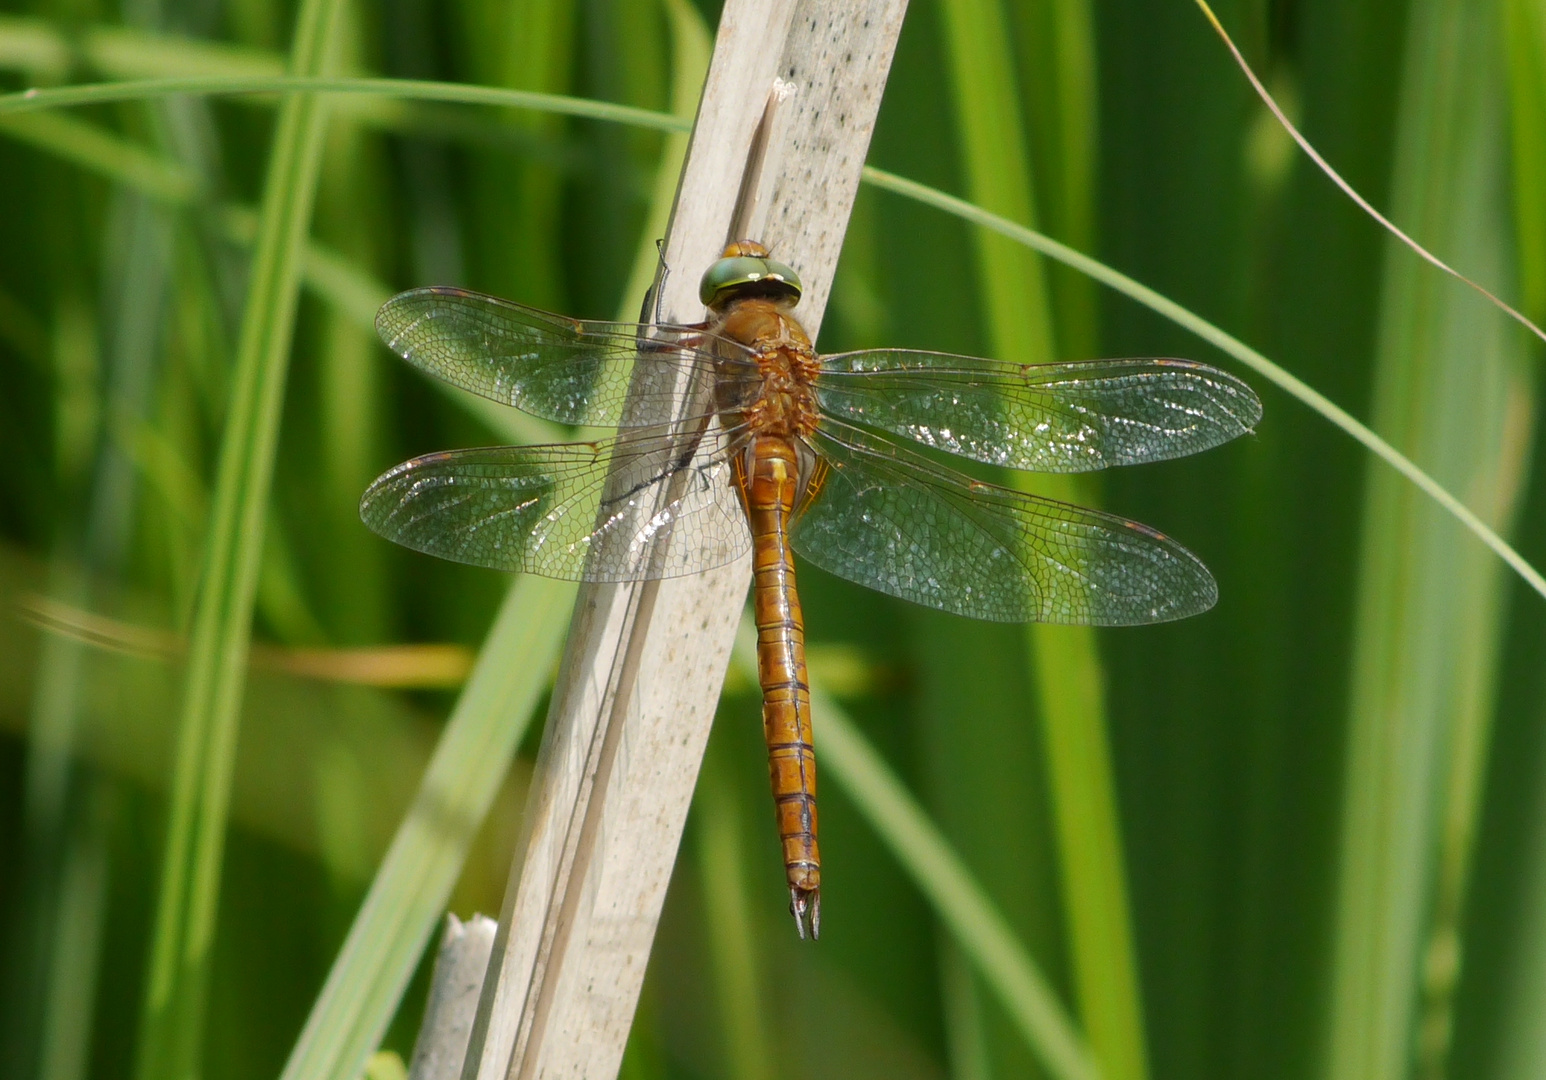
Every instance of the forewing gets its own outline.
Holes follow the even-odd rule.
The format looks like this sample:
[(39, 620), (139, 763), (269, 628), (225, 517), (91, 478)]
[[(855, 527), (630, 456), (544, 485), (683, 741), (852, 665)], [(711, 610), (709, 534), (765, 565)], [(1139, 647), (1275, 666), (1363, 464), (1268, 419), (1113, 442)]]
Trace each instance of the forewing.
[(1261, 416), (1261, 403), (1246, 383), (1208, 365), (1177, 359), (1129, 359), (1023, 366), (970, 357), (906, 350), (870, 350), (823, 357), (823, 370), (816, 382), (816, 396), (824, 414), (884, 430), (939, 450), (1019, 470), (1071, 473), (1185, 456), (1221, 444), (1251, 430)]
[(730, 440), (714, 427), (693, 452), (693, 441), (673, 431), (648, 430), (601, 442), (466, 450), (431, 454), (401, 464), (378, 478), (362, 497), (361, 517), (373, 531), (404, 546), (454, 561), (505, 571), (523, 571), (558, 579), (617, 582), (683, 576), (726, 564), (750, 549), (746, 519), (730, 484)]
[(798, 553), (834, 575), (936, 609), (985, 620), (1111, 626), (1163, 622), (1206, 611), (1216, 600), (1216, 584), (1200, 561), (1175, 541), (1136, 522), (972, 480), (846, 425), (826, 419), (809, 441), (829, 467), (823, 486), (793, 526), (792, 543)]
[[(739, 347), (693, 328), (575, 320), (490, 296), (447, 287), (428, 287), (401, 293), (384, 304), (375, 319), (378, 333), (387, 346), (419, 369), (471, 392), (546, 419), (576, 425), (644, 427), (669, 422), (685, 388), (700, 392), (713, 385), (717, 370), (737, 366), (755, 369), (737, 358)], [(652, 335), (641, 343), (641, 329)]]

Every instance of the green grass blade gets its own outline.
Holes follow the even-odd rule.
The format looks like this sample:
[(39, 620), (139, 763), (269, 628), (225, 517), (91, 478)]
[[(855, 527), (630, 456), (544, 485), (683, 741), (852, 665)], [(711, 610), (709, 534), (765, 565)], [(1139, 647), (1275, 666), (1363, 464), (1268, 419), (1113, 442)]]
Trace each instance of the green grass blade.
[[(11, 125), (13, 120), (33, 120), (31, 116), (0, 119), (0, 130), (157, 200), (177, 205), (190, 203), (199, 191), (195, 179), (181, 166), (93, 124), (70, 117), (41, 115), (36, 118), (48, 123)], [(374, 317), (392, 291), (338, 251), (314, 240), (306, 243), (300, 264), (303, 284), (356, 326), (374, 335)], [(562, 442), (566, 435), (559, 427), (436, 382), (435, 386), (504, 437), (522, 443)], [(257, 213), (245, 207), (225, 203), (214, 208), (214, 217), (225, 237), (249, 248), (256, 243), (259, 221)], [(656, 256), (653, 247), (637, 261), (627, 296), (641, 294), (653, 275)], [(651, 235), (659, 234), (663, 218), (658, 212), (650, 217)], [(672, 136), (678, 162), (686, 136)], [(666, 193), (665, 212), (668, 216), (673, 184)]]
[[(62, 1080), (83, 1076), (97, 1018), (93, 1002), (102, 971), (102, 950), (108, 913), (108, 831), (114, 802), (111, 783), (82, 764), (90, 654), (80, 641), (49, 638), (39, 655), (30, 718), (24, 791), (23, 852), (17, 867), (17, 951), (3, 1009), (7, 1063), (20, 1074)], [(61, 485), (79, 493), (85, 508), (66, 516), (56, 539), (48, 595), (84, 607), (102, 601), (102, 578), (122, 572), (130, 552), (135, 485), (133, 469), (104, 429), (116, 423), (145, 420), (161, 380), (160, 319), (168, 295), (171, 222), (161, 209), (127, 190), (113, 190), (112, 203), (128, 225), (103, 274), (107, 313), (98, 357), (96, 334), (57, 338), (54, 354), (60, 398), (76, 404), (76, 421), (61, 424), (57, 438)], [(115, 413), (105, 417), (97, 399), (98, 386)]]
[[(1019, 21), (1019, 72), (1024, 81), (1022, 97), (1029, 125), (1029, 143), (1037, 177), (1037, 212), (1046, 231), (1083, 250), (1094, 249), (1098, 173), (1097, 47), (1092, 0), (1050, 0), (1044, 3), (1020, 4), (1010, 8)], [(1056, 313), (1057, 336), (1063, 358), (1094, 355), (1097, 347), (1097, 314), (1094, 282), (1059, 265), (1049, 275)]]
[(1514, 168), (1514, 207), (1518, 237), (1520, 290), (1524, 312), (1538, 323), (1546, 319), (1546, 201), (1539, 196), (1546, 190), (1546, 6), (1538, 0), (1504, 0), (1506, 45), (1510, 87), (1510, 114), (1512, 121), (1512, 157)]
[(307, 76), (192, 76), (122, 81), (32, 90), (0, 95), (0, 113), (19, 113), (51, 108), (143, 100), (180, 95), (239, 95), (307, 93), (322, 95), (370, 95), (379, 97), (520, 109), (620, 123), (667, 132), (689, 131), (692, 121), (657, 111), (543, 92), (425, 80)]
[[(963, 168), (974, 203), (1012, 220), (1034, 222), (1036, 200), (1009, 46), (1007, 21), (997, 0), (951, 0), (943, 6), (954, 86), (957, 125), (963, 146)], [(977, 233), (979, 287), (984, 295), (984, 308), (997, 356), (1025, 363), (1048, 363), (1056, 358), (1053, 324), (1040, 259), (1003, 234)]]
[(1051, 1076), (1063, 1080), (1100, 1076), (1069, 1016), (1003, 918), (937, 829), (870, 745), (831, 700), (812, 687), (813, 716), (818, 727), (824, 768), (844, 789), (912, 877), (979, 974), (998, 999)]
[[(145, 1080), (196, 1076), (220, 879), (226, 818), (251, 623), (296, 304), (300, 257), (310, 219), (325, 121), (320, 101), (297, 95), (282, 106), (272, 154), (221, 453), (199, 597), (193, 623), (164, 858), (138, 1050), (137, 1074)], [(330, 55), (340, 5), (333, 0), (307, 0), (298, 17), (293, 67), (303, 73), (320, 71)]]
[[(25, 142), (159, 202), (179, 207), (194, 203), (202, 193), (198, 179), (182, 165), (88, 121), (66, 115), (45, 113), (0, 118), (0, 133)], [(315, 241), (309, 241), (302, 256), (302, 273), (305, 283), (356, 324), (374, 334), (374, 315), (382, 303), (391, 295), (390, 290), (337, 251)], [(248, 207), (226, 204), (214, 207), (215, 219), (226, 238), (249, 248), (256, 243), (259, 216)]]
[[(389, 599), (392, 592), (387, 573), (391, 551), (358, 522), (358, 496), (380, 471), (393, 408), (388, 392), (391, 368), (382, 362), (378, 335), (339, 308), (323, 312), (315, 416), (304, 421), (318, 433), (318, 506), (312, 527), (296, 533), (304, 562), (322, 569), (316, 580), (316, 613), (334, 643), (364, 644), (389, 640), (393, 633)], [(338, 115), (328, 129), (313, 230), (365, 267), (383, 263), (382, 242), (373, 219), (382, 216), (389, 182), (376, 138), (355, 120)], [(360, 48), (354, 35), (346, 39), (352, 50)]]
[[(557, 311), (567, 302), (561, 262), (563, 175), (553, 162), (528, 154), (515, 156), (472, 153), (465, 164), (467, 193), (478, 212), (478, 228), (468, 231), (464, 245), (467, 264), (489, 291)], [(461, 36), (474, 81), (536, 93), (555, 94), (573, 85), (577, 6), (574, 0), (479, 0), (466, 6)], [(568, 139), (573, 128), (560, 111), (521, 109), (501, 118), (511, 130), (539, 145)]]
[(726, 1074), (732, 1080), (770, 1080), (775, 1076), (761, 998), (761, 972), (745, 882), (746, 848), (737, 800), (719, 750), (711, 743), (694, 796), (696, 854), (703, 893), (704, 919), (727, 1067)]
[(123, 184), (127, 187), (160, 202), (175, 204), (187, 204), (198, 195), (197, 178), (180, 165), (152, 151), (90, 123), (65, 114), (38, 113), (0, 116), (0, 134), (25, 142)]
[[(661, 165), (656, 171), (649, 212), (642, 235), (645, 240), (665, 236), (688, 143), (688, 135), (711, 57), (712, 37), (700, 14), (684, 0), (666, 0), (673, 57), (671, 81), (671, 104), (674, 118), (684, 125), (671, 132), (662, 150)], [(641, 298), (653, 282), (659, 265), (659, 252), (649, 241), (640, 245), (622, 295), (624, 306)], [(619, 318), (635, 318), (638, 312), (619, 309)]]
[(1027, 630), (1038, 670), (1051, 795), (1058, 835), (1063, 903), (1081, 1014), (1092, 1049), (1104, 1076), (1139, 1079), (1147, 1075), (1143, 1007), (1127, 882), (1113, 765), (1107, 736), (1103, 673), (1093, 629), (1034, 626)]
[[(1069, 955), (1079, 1009), (1094, 1057), (1111, 1080), (1143, 1080), (1147, 1073), (1142, 1009), (1113, 776), (1107, 747), (1104, 693), (1095, 633), (1091, 629), (1034, 625), (1024, 631), (1045, 741)], [(1024, 138), (1005, 16), (997, 0), (953, 0), (944, 7), (967, 183), (975, 204), (1023, 223), (1035, 222), (1037, 197)], [(992, 356), (1020, 364), (1050, 363), (1058, 358), (1049, 292), (1038, 255), (1000, 234), (977, 232), (979, 281)], [(1013, 482), (1027, 491), (1066, 502), (1088, 501), (1088, 486), (1070, 477), (1020, 477)]]
[[(1490, 1074), (1500, 1080), (1529, 1080), (1546, 1074), (1546, 1040), (1542, 1040), (1541, 1016), (1546, 1014), (1546, 832), (1540, 812), (1540, 756), (1530, 755), (1522, 766), (1529, 784), (1520, 791), (1532, 801), (1523, 803), (1525, 824), (1512, 832), (1519, 842), (1508, 847), (1509, 869), (1518, 875), (1521, 900), (1515, 909), (1521, 914), (1501, 927), (1507, 961), (1502, 978), (1494, 980), (1495, 996), (1489, 998), (1500, 1017), (1495, 1042), (1490, 1048), (1496, 1065)], [(1522, 308), (1538, 323), (1546, 318), (1546, 205), (1539, 196), (1546, 190), (1546, 4), (1540, 0), (1505, 0), (1505, 37), (1509, 78), (1515, 220)], [(1541, 695), (1525, 692), (1518, 700), (1529, 703), (1530, 711), (1519, 717), (1516, 729), (1539, 729), (1543, 715)], [(1540, 638), (1537, 634), (1529, 662), (1538, 663)], [(1472, 910), (1488, 913), (1491, 908), (1473, 899)], [(1499, 725), (1509, 725), (1507, 707), (1499, 716)], [(1499, 802), (1518, 814), (1521, 803)], [(1538, 500), (1535, 535), (1540, 536)], [(1507, 792), (1506, 782), (1491, 781)], [(1530, 527), (1521, 521), (1521, 536)]]
[(1451, 515), (1492, 550), (1534, 590), (1546, 598), (1546, 577), (1526, 560), (1484, 520), (1431, 475), (1367, 425), (1255, 349), (1149, 287), (1049, 237), (958, 198), (867, 165), (863, 177), (872, 184), (938, 208), (970, 222), (1010, 237), (1086, 274), (1188, 330), (1273, 383), (1359, 442)]
[(39, 18), (0, 15), (0, 66), (21, 69), (39, 81), (56, 82), (70, 78), (79, 63), (98, 73), (124, 79), (163, 76), (231, 75), (282, 76), (287, 68), (283, 57), (270, 51), (195, 38), (149, 32), (133, 27), (106, 25), (89, 26), (65, 32), (58, 23)]
[(459, 697), (413, 803), (385, 857), (281, 1075), (284, 1080), (353, 1080), (379, 1043), (424, 948), (440, 919), (474, 833), (484, 818), (551, 675), (572, 608), (574, 586), (523, 575), (511, 586), (469, 681)]
[[(910, 877), (988, 987), (993, 991), (1050, 1075), (1060, 1080), (1094, 1080), (1099, 1074), (1077, 1030), (1057, 996), (991, 900), (934, 823), (848, 717), (813, 679), (811, 689), (813, 714), (823, 769), (847, 794)], [(744, 619), (737, 638), (735, 663), (747, 680), (756, 682), (755, 631)]]
[[(1503, 583), (1498, 568), (1430, 504), (1382, 469), (1368, 477), (1355, 621), (1326, 1075), (1332, 1080), (1399, 1080), (1410, 1073), (1415, 1042), (1417, 1075), (1440, 1077), (1447, 1060), (1460, 947), (1460, 926), (1496, 691)], [(1507, 529), (1521, 491), (1535, 407), (1523, 339), (1494, 307), (1427, 271), (1393, 242), (1387, 249), (1374, 386), (1374, 424), (1440, 483), (1463, 486), (1491, 528)], [(1515, 253), (1503, 196), (1506, 188), (1500, 29), (1496, 6), (1456, 0), (1420, 0), (1412, 9), (1399, 110), (1391, 215), (1487, 280), (1508, 281)]]

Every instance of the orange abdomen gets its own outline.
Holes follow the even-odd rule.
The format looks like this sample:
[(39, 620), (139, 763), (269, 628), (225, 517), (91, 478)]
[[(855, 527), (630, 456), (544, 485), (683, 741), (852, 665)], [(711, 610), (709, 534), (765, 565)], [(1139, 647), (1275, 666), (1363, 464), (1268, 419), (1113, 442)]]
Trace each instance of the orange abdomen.
[(758, 638), (758, 665), (763, 697), (763, 715), (772, 787), (793, 912), (802, 935), (809, 929), (813, 938), (819, 933), (820, 860), (817, 839), (816, 783), (803, 622), (788, 534), (800, 487), (796, 451), (788, 438), (763, 436), (756, 440), (743, 484), (753, 541), (754, 574), (753, 599)]

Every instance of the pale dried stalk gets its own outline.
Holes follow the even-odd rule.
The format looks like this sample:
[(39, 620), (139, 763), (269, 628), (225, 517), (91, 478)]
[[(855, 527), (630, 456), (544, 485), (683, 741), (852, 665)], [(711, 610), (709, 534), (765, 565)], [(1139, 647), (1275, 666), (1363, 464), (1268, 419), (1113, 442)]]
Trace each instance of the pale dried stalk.
[(448, 914), (433, 970), (424, 1013), (409, 1069), (408, 1080), (454, 1080), (461, 1075), (479, 999), (497, 929), (494, 921), (478, 913), (465, 924), (453, 914)]
[[(749, 558), (708, 574), (639, 585), (583, 587), (551, 708), (534, 787), (463, 1075), (470, 1080), (563, 1076), (606, 1077), (617, 1071), (748, 585)], [(726, 3), (666, 245), (661, 310), (667, 322), (696, 322), (703, 316), (696, 280), (737, 229), (763, 241), (800, 271), (807, 288), (798, 313), (814, 338), (821, 319), (905, 7), (905, 0), (862, 0), (838, 6), (816, 0), (732, 0)], [(745, 177), (758, 128), (767, 142), (756, 177)], [(767, 104), (777, 81), (794, 86), (769, 118)]]

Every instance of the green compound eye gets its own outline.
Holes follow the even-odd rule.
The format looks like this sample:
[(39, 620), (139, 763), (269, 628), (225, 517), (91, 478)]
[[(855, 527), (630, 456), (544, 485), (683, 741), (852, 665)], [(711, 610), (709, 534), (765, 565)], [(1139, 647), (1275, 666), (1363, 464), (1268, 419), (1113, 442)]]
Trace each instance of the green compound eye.
[(718, 259), (705, 273), (700, 284), (700, 298), (705, 305), (711, 307), (730, 298), (737, 292), (748, 292), (760, 295), (783, 295), (798, 301), (802, 291), (800, 279), (793, 269), (770, 258), (744, 255)]

